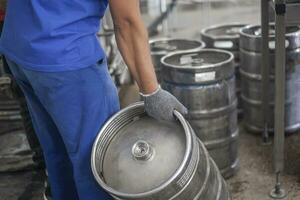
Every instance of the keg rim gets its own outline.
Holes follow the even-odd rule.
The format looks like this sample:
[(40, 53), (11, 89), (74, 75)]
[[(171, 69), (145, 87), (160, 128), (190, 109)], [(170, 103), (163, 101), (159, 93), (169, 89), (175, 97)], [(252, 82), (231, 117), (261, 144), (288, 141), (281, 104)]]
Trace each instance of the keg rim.
[[(217, 36), (213, 36), (207, 33), (208, 31), (219, 28), (225, 27), (236, 26), (240, 26), (238, 25), (243, 26), (239, 29), (245, 28), (244, 27), (248, 26), (248, 24), (237, 22), (233, 22), (231, 23), (224, 23), (218, 24), (211, 26), (205, 28), (201, 30), (201, 35), (211, 39), (238, 39), (239, 37), (227, 35)], [(238, 34), (240, 34), (239, 32)]]
[[(245, 30), (248, 30), (255, 27), (261, 27), (261, 25), (257, 24), (251, 24), (253, 25), (248, 25), (244, 27), (240, 30), (240, 35), (248, 38), (253, 38), (257, 39), (263, 37), (260, 35), (255, 35), (246, 33)], [(290, 33), (287, 33), (284, 35), (290, 37), (300, 35), (300, 27), (298, 26), (290, 26), (293, 27), (298, 27), (299, 29), (298, 31)], [(269, 38), (275, 38), (275, 35), (271, 35), (273, 34), (269, 35)], [(271, 26), (275, 26), (275, 24), (270, 22), (269, 27)]]
[[(190, 51), (180, 51), (168, 54), (161, 58), (162, 68), (167, 67), (179, 70), (197, 70), (214, 69), (223, 66), (232, 62), (233, 62), (234, 58), (234, 55), (230, 51), (218, 49), (208, 48), (207, 49), (203, 49)], [(198, 53), (200, 52), (214, 52), (221, 53), (229, 55), (229, 58), (221, 62), (213, 64), (209, 64), (204, 67), (202, 66), (182, 66), (170, 64), (165, 61), (168, 58), (173, 56), (182, 54), (187, 53)]]
[(192, 151), (193, 142), (192, 141), (193, 136), (188, 123), (185, 119), (182, 114), (175, 110), (174, 109), (174, 114), (182, 126), (186, 137), (186, 150), (184, 155), (183, 160), (179, 167), (171, 177), (159, 186), (149, 191), (133, 194), (122, 192), (120, 192), (113, 188), (107, 185), (102, 179), (97, 172), (95, 160), (97, 148), (98, 141), (99, 141), (102, 134), (106, 129), (115, 119), (115, 118), (133, 108), (144, 106), (144, 102), (136, 102), (121, 110), (112, 116), (105, 124), (101, 129), (98, 134), (92, 148), (91, 161), (92, 172), (95, 178), (98, 183), (104, 190), (113, 195), (123, 198), (141, 198), (149, 196), (157, 193), (161, 191), (170, 185), (182, 172), (185, 168), (189, 161), (190, 155)]
[[(177, 37), (175, 38), (161, 37), (163, 38), (158, 38), (150, 39), (149, 41), (149, 45), (155, 44), (154, 43), (156, 42), (169, 41), (184, 40), (190, 42), (195, 42), (200, 44), (200, 46), (192, 49), (182, 50), (177, 50), (173, 52), (180, 52), (183, 51), (183, 52), (188, 51), (199, 50), (205, 48), (206, 46), (205, 42), (201, 40), (194, 39), (178, 38)], [(156, 52), (151, 51), (151, 54), (152, 56), (156, 56), (158, 55), (163, 56), (172, 53), (172, 52), (164, 51), (154, 51)], [(151, 50), (151, 46), (150, 45), (150, 50)]]

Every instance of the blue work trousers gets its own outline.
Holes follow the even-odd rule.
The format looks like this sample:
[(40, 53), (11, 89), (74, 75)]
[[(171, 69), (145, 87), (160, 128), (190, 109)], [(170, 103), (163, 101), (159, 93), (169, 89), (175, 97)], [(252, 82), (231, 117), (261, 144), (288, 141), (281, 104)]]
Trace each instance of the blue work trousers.
[(54, 200), (111, 200), (112, 198), (104, 191), (100, 187), (94, 179), (91, 168), (91, 152), (94, 141), (100, 129), (109, 117), (119, 110), (119, 102), (116, 88), (108, 72), (106, 62), (101, 61), (91, 66), (77, 70), (60, 72), (43, 72), (30, 70), (18, 65), (9, 59), (8, 62), (10, 68), (18, 84), (24, 92), (28, 105), (36, 133), (42, 146), (50, 181), (52, 193)]

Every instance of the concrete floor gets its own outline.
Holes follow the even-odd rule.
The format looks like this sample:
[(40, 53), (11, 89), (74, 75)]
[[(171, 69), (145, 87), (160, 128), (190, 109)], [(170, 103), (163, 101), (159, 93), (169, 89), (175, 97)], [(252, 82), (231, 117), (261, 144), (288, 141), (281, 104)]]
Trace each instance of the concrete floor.
[[(236, 176), (228, 180), (234, 200), (269, 200), (269, 191), (274, 187), (275, 179), (272, 169), (272, 145), (266, 146), (261, 145), (261, 138), (257, 135), (247, 133), (240, 122), (240, 153), (241, 165), (240, 170)], [(214, 24), (232, 22), (239, 22), (257, 24), (260, 16), (259, 11), (259, 0), (237, 0), (236, 3), (223, 6), (209, 5), (200, 4), (192, 10), (190, 5), (181, 6), (177, 15), (172, 15), (172, 19), (170, 22), (170, 27), (169, 35), (173, 36), (191, 38), (199, 38), (199, 32), (201, 28)], [(36, 170), (31, 170), (23, 172), (0, 174), (0, 200), (39, 200), (42, 198), (43, 184), (43, 172)], [(286, 171), (282, 178), (284, 187), (288, 193), (286, 200), (300, 200), (300, 150), (299, 146), (300, 142), (300, 135), (296, 134), (288, 137), (286, 141)], [(135, 87), (127, 86), (120, 91), (123, 106), (138, 99), (138, 95)], [(150, 19), (146, 15), (144, 19)]]

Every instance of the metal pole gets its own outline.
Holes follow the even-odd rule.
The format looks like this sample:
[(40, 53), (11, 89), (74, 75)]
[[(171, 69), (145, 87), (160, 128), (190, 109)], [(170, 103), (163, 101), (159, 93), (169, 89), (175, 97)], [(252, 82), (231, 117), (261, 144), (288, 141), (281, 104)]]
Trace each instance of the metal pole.
[[(164, 36), (168, 36), (168, 27), (169, 29), (168, 24), (168, 18), (167, 18), (163, 20), (162, 27), (162, 31)], [(167, 10), (167, 4), (166, 0), (160, 0), (160, 8), (161, 14), (165, 13)]]
[(263, 119), (264, 129), (262, 134), (263, 138), (263, 143), (268, 145), (269, 141), (269, 136), (268, 129), (270, 108), (269, 103), (269, 95), (270, 73), (270, 65), (269, 58), (270, 60), (269, 43), (269, 0), (261, 0), (261, 18), (262, 40), (262, 61), (261, 65), (262, 89), (263, 93), (262, 94), (262, 99)]
[(285, 191), (281, 188), (280, 177), (283, 171), (284, 167), (284, 153), (285, 131), (285, 87), (286, 71), (285, 67), (286, 63), (286, 56), (285, 35), (286, 31), (285, 22), (285, 15), (286, 9), (285, 0), (275, 0), (275, 9), (276, 15), (275, 19), (276, 33), (276, 46), (275, 55), (276, 59), (275, 74), (275, 123), (274, 148), (274, 166), (276, 174), (276, 183), (275, 187), (271, 193), (271, 197), (278, 199), (284, 198), (286, 196)]

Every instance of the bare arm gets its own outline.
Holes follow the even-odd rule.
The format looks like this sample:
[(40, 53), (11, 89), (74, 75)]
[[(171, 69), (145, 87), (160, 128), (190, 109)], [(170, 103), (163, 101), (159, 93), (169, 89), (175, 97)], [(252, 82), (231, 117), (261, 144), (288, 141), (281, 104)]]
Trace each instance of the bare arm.
[(141, 92), (146, 94), (154, 92), (158, 87), (158, 85), (154, 69), (151, 58), (148, 41), (148, 36), (147, 31), (143, 23), (140, 12), (139, 0), (109, 0), (111, 12), (113, 18), (117, 43), (121, 53), (139, 87)]

